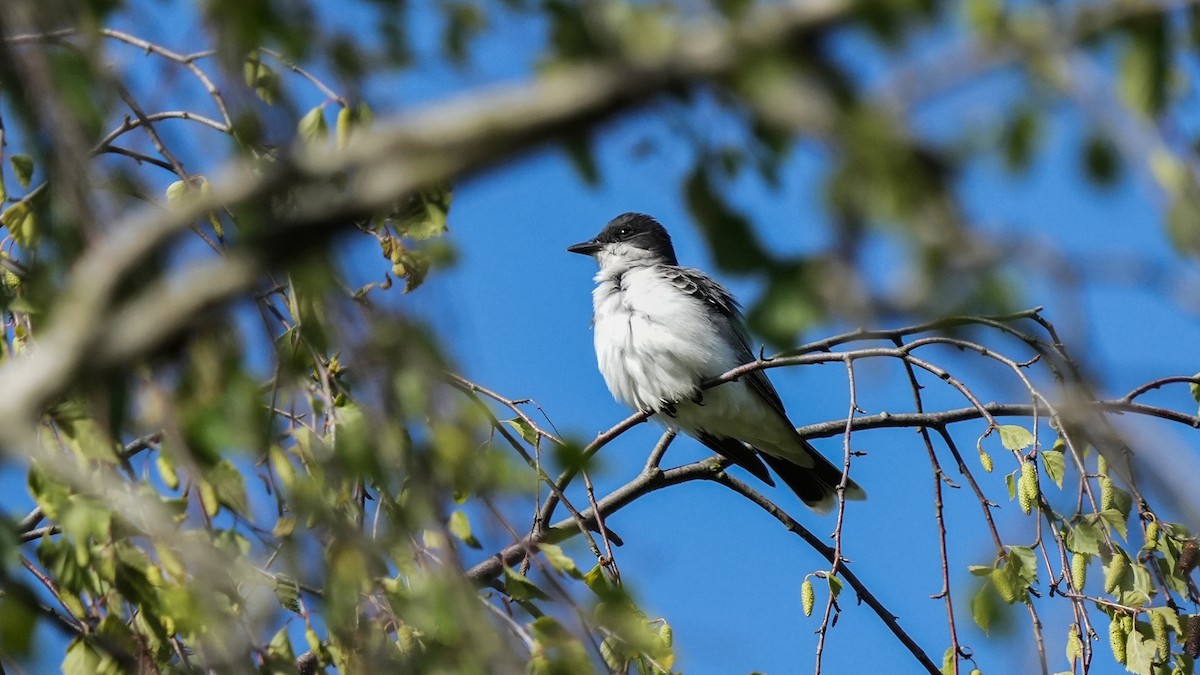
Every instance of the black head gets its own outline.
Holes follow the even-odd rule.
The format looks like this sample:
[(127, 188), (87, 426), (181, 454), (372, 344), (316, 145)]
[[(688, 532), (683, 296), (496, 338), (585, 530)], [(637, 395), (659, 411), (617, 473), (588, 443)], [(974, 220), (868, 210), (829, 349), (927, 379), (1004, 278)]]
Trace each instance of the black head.
[(652, 217), (641, 213), (625, 213), (611, 220), (593, 240), (568, 247), (568, 251), (592, 256), (610, 244), (622, 244), (651, 253), (657, 258), (670, 265), (678, 264), (670, 237), (664, 227)]

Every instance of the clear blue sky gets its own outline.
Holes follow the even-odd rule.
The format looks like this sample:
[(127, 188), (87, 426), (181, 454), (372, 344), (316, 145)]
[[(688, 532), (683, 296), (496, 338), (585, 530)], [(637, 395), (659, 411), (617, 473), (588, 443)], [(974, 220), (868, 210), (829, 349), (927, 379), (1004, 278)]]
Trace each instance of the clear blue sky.
[[(457, 186), (450, 222), (458, 264), (432, 273), (426, 286), (408, 297), (393, 291), (389, 305), (433, 323), (465, 376), (512, 397), (533, 397), (560, 431), (583, 441), (621, 420), (628, 412), (612, 400), (596, 370), (589, 327), (592, 261), (565, 253), (565, 246), (590, 237), (611, 217), (631, 209), (654, 214), (671, 230), (682, 263), (713, 270), (710, 256), (681, 203), (679, 186), (692, 158), (661, 115), (681, 112), (664, 104), (611, 124), (596, 142), (603, 185), (584, 187), (563, 154), (552, 148)], [(801, 615), (799, 588), (805, 575), (828, 564), (766, 514), (718, 485), (688, 484), (644, 498), (609, 521), (627, 543), (617, 554), (621, 570), (650, 614), (672, 622), (683, 672), (699, 675), (760, 671), (776, 675), (811, 672), (818, 620)], [(970, 215), (1007, 244), (1031, 236), (1075, 255), (1140, 254), (1175, 274), (1185, 267), (1167, 245), (1162, 228), (1162, 200), (1146, 176), (1126, 176), (1112, 190), (1100, 191), (1084, 183), (1076, 150), (1084, 126), (1078, 113), (1066, 108), (1048, 120), (1043, 146), (1028, 174), (1014, 178), (990, 160), (971, 165), (958, 186)], [(845, 549), (855, 571), (937, 662), (948, 643), (943, 603), (929, 598), (940, 589), (929, 463), (914, 431), (862, 433), (852, 444), (870, 454), (855, 462), (855, 478), (870, 492), (870, 501), (848, 508)], [(1065, 301), (1051, 280), (1014, 258), (1014, 271), (1029, 305), (1045, 305), (1053, 322), (1084, 315), (1076, 347), (1114, 396), (1147, 379), (1198, 370), (1182, 353), (1200, 340), (1198, 321), (1155, 293), (1103, 284)], [(366, 93), (378, 114), (477, 85), (526, 75), (540, 44), (541, 29), (532, 22), (509, 21), (476, 45), (468, 72), (425, 66), (404, 77), (373, 80)], [(974, 650), (985, 673), (1024, 673), (1037, 669), (1025, 612), (1015, 612), (1014, 638), (985, 641), (970, 619), (968, 564), (988, 564), (992, 554), (974, 498), (964, 489), (946, 491), (960, 641)], [(733, 200), (759, 223), (766, 243), (792, 251), (814, 250), (830, 236), (819, 183), (825, 156), (808, 147), (787, 163), (779, 193), (749, 182), (736, 185)], [(825, 673), (919, 671), (873, 613), (846, 591), (839, 623), (827, 640)], [(771, 371), (771, 375), (797, 425), (845, 417), (847, 402), (845, 373), (836, 366)], [(940, 139), (942, 130), (994, 114), (1019, 93), (1015, 79), (1002, 77), (938, 100), (914, 116), (915, 127)], [(143, 14), (125, 28), (181, 51), (203, 48), (179, 4), (142, 3)], [(637, 473), (658, 431), (646, 424), (609, 445), (602, 453), (597, 487), (613, 487)], [(876, 364), (859, 369), (860, 404), (870, 413), (910, 411), (909, 395), (895, 364)], [(998, 471), (984, 479), (1009, 543), (1028, 543), (1032, 535), (1015, 504), (1004, 501), (1003, 474), (1015, 468), (994, 437), (987, 440)], [(1020, 400), (1013, 384), (965, 357), (941, 353), (942, 362), (961, 370), (985, 400)], [(1067, 604), (1043, 599), (1037, 605), (1045, 624), (1052, 672), (1062, 669)], [(346, 242), (344, 260), (365, 283), (384, 271), (384, 261), (369, 247)], [(883, 73), (889, 57), (849, 39), (844, 49), (868, 81)], [(834, 521), (809, 513), (786, 491), (769, 489), (767, 494), (818, 535), (831, 531)], [(878, 284), (898, 283), (897, 256), (887, 241), (873, 248)], [(437, 44), (434, 16), (417, 8), (413, 25), (424, 51)], [(732, 134), (728, 120), (703, 108), (688, 113), (718, 138)], [(689, 462), (707, 453), (685, 438), (668, 453), (668, 464)], [(332, 3), (325, 18), (349, 30), (366, 17)], [(983, 422), (960, 425), (958, 439), (970, 463)], [(961, 407), (961, 397), (935, 384), (929, 388), (928, 406)], [(722, 278), (749, 305), (761, 289), (754, 279)], [(1102, 639), (1096, 673), (1116, 672)], [(808, 333), (812, 339), (847, 327), (821, 325)], [(818, 442), (829, 455), (841, 454), (839, 439)], [(20, 491), (21, 476), (7, 475), (5, 493)], [(586, 548), (569, 547), (581, 565), (589, 565)], [(642, 156), (634, 150), (649, 139), (654, 151)], [(487, 541), (502, 542), (504, 533), (492, 530)], [(137, 53), (113, 47), (133, 62)], [(818, 608), (826, 596), (818, 585)]]

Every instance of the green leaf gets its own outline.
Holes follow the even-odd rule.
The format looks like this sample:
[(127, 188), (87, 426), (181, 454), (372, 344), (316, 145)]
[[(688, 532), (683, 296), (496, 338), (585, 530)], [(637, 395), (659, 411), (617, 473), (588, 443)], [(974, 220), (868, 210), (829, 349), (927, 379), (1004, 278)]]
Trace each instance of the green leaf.
[(504, 420), (505, 424), (513, 428), (525, 442), (535, 447), (539, 445), (540, 436), (531, 424), (526, 420), (520, 417), (515, 417), (510, 419)]
[(155, 463), (156, 468), (159, 475), (164, 484), (171, 490), (176, 490), (179, 485), (179, 479), (172, 462), (166, 454), (160, 452), (156, 458)]
[(1032, 433), (1023, 427), (1016, 425), (1001, 425), (997, 427), (1001, 440), (1004, 447), (1012, 451), (1019, 451), (1029, 447), (1034, 443), (1034, 437)]
[(836, 599), (842, 590), (843, 585), (840, 579), (831, 574), (827, 574), (826, 578), (832, 596)]
[(451, 533), (469, 547), (475, 549), (481, 549), (482, 545), (474, 535), (467, 514), (460, 510), (456, 510), (451, 513), (448, 524), (448, 528)]
[(1115, 183), (1121, 172), (1121, 156), (1109, 136), (1093, 131), (1084, 142), (1082, 161), (1085, 174), (1094, 184), (1103, 187), (1108, 187)]
[(1004, 160), (1007, 168), (1013, 171), (1023, 170), (1028, 167), (1040, 135), (1041, 127), (1041, 122), (1037, 109), (1029, 105), (1022, 105), (1011, 115), (1009, 123), (1005, 127), (1001, 142)]
[(583, 576), (583, 580), (586, 586), (594, 593), (602, 597), (608, 596), (611, 590), (611, 586), (607, 577), (603, 569), (600, 565), (596, 565)]
[(1151, 675), (1156, 651), (1156, 643), (1150, 628), (1146, 623), (1140, 621), (1135, 624), (1135, 630), (1131, 631), (1127, 637), (1126, 648), (1126, 669), (1130, 672), (1145, 675)]
[(61, 665), (62, 675), (96, 675), (101, 672), (101, 665), (102, 659), (100, 654), (81, 638), (76, 638), (68, 645), (65, 657)]
[(747, 217), (732, 208), (723, 197), (726, 192), (715, 187), (707, 167), (701, 159), (686, 178), (684, 188), (689, 214), (700, 226), (718, 266), (732, 272), (748, 272), (758, 270), (770, 257), (758, 241)]
[(509, 566), (505, 565), (503, 569), (505, 580), (505, 593), (518, 602), (536, 600), (547, 600), (551, 597), (540, 589), (524, 575)]
[(1008, 552), (1009, 566), (1016, 564), (1017, 575), (1025, 585), (1031, 585), (1037, 581), (1037, 556), (1033, 549), (1027, 546), (1010, 546)]
[(34, 244), (36, 236), (36, 219), (28, 202), (22, 201), (13, 204), (0, 214), (0, 224), (8, 229), (16, 243), (23, 247), (28, 247)]
[(215, 495), (218, 503), (225, 506), (238, 514), (245, 515), (249, 514), (249, 506), (243, 477), (240, 471), (228, 460), (223, 460), (204, 471), (205, 482), (211, 484), (215, 491)]
[(283, 574), (275, 576), (274, 593), (281, 606), (291, 612), (299, 614), (301, 610), (299, 604), (300, 590), (295, 580)]
[(941, 672), (944, 675), (957, 675), (957, 655), (955, 647), (952, 645), (944, 652), (943, 661), (941, 668)]
[(1046, 474), (1060, 489), (1062, 488), (1065, 469), (1065, 456), (1063, 451), (1058, 449), (1042, 451), (1041, 456), (1041, 461)]
[(1101, 521), (1110, 527), (1120, 535), (1123, 539), (1127, 538), (1127, 516), (1115, 509), (1107, 509), (1097, 514)]
[(600, 172), (590, 138), (586, 135), (574, 134), (563, 139), (562, 145), (573, 167), (580, 177), (587, 185), (595, 187), (600, 183)]
[(411, 239), (422, 240), (440, 236), (447, 231), (448, 214), (453, 198), (453, 192), (450, 186), (446, 185), (423, 190), (402, 200), (387, 218), (387, 223), (396, 228), (400, 235)]
[(1129, 23), (1130, 40), (1122, 56), (1119, 72), (1118, 89), (1126, 103), (1135, 110), (1147, 116), (1154, 116), (1161, 112), (1167, 101), (1167, 88), (1170, 71), (1167, 20), (1165, 16), (1157, 14), (1146, 14)]
[(567, 574), (577, 579), (583, 579), (583, 575), (579, 570), (574, 560), (567, 555), (560, 546), (554, 544), (540, 543), (538, 547), (552, 567), (562, 573)]
[(16, 594), (7, 593), (0, 596), (0, 652), (20, 657), (28, 655), (31, 651), (34, 629), (38, 622), (38, 613), (30, 603)]
[(278, 73), (260, 60), (256, 52), (251, 54), (244, 65), (244, 75), (247, 86), (252, 87), (259, 98), (269, 105), (273, 105), (279, 97), (281, 89), (281, 82)]
[(312, 109), (301, 118), (298, 124), (298, 133), (300, 138), (304, 141), (310, 143), (325, 139), (328, 135), (328, 129), (324, 114), (324, 105), (320, 105)]
[(986, 583), (981, 585), (979, 589), (973, 597), (971, 604), (972, 615), (975, 622), (985, 633), (989, 632), (991, 626), (1001, 613), (1001, 604), (992, 584)]
[(22, 154), (18, 154), (10, 157), (10, 162), (15, 176), (19, 184), (24, 188), (28, 189), (32, 181), (32, 177), (34, 170), (34, 161), (30, 156)]
[(189, 190), (189, 186), (187, 182), (183, 180), (178, 180), (171, 183), (166, 190), (166, 197), (169, 204), (176, 204), (180, 203)]
[(1069, 526), (1066, 532), (1066, 546), (1073, 552), (1083, 554), (1096, 555), (1100, 554), (1099, 543), (1102, 537), (1099, 528), (1092, 522), (1088, 520), (1082, 520)]

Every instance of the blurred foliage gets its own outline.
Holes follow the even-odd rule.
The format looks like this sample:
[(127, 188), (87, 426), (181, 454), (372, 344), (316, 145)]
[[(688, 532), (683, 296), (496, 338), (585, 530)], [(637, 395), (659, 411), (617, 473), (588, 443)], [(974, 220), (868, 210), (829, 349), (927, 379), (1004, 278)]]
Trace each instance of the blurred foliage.
[[(1113, 103), (1078, 149), (1085, 175), (1103, 187), (1136, 170), (1154, 177), (1171, 203), (1162, 222), (1181, 253), (1200, 255), (1200, 193), (1195, 174), (1197, 140), (1163, 132), (1187, 100), (1200, 30), (1200, 11), (1136, 2), (1051, 4), (972, 0), (964, 5), (907, 0), (823, 5), (829, 13), (768, 48), (753, 42), (763, 2), (718, 0), (712, 3), (443, 0), (421, 8), (401, 0), (342, 2), (348, 21), (327, 22), (321, 3), (221, 0), (171, 7), (194, 26), (186, 48), (110, 28), (137, 24), (139, 5), (110, 0), (76, 3), (9, 0), (0, 11), (4, 58), (0, 58), (0, 306), (5, 322), (0, 363), (18, 362), (47, 327), (69, 274), (89, 245), (113, 234), (111, 224), (148, 201), (182, 209), (213, 194), (205, 173), (234, 158), (268, 173), (291, 148), (343, 153), (375, 125), (367, 85), (416, 67), (469, 69), (485, 57), (475, 46), (517, 20), (542, 29), (537, 62), (545, 72), (580, 63), (620, 64), (636, 76), (678, 49), (696, 26), (736, 32), (745, 51), (726, 75), (692, 81), (663, 77), (665, 92), (694, 151), (678, 185), (683, 203), (724, 272), (761, 278), (765, 289), (749, 313), (755, 329), (774, 344), (789, 345), (816, 323), (900, 314), (932, 315), (1009, 311), (1017, 294), (990, 241), (963, 214), (956, 191), (962, 167), (983, 154), (1021, 172), (1037, 157), (1056, 106), (1081, 97), (1062, 43), (1115, 64)], [(496, 500), (535, 494), (545, 433), (519, 415), (503, 424), (473, 391), (450, 383), (438, 338), (405, 317), (394, 283), (411, 293), (454, 256), (447, 241), (453, 186), (435, 183), (343, 228), (380, 246), (373, 283), (348, 289), (329, 241), (295, 242), (236, 310), (212, 312), (133, 366), (77, 381), (42, 414), (34, 448), (8, 448), (4, 468), (23, 462), (38, 511), (0, 527), (0, 655), (23, 661), (40, 653), (35, 625), (50, 625), (71, 639), (62, 659), (63, 673), (187, 672), (365, 672), (493, 673), (674, 672), (672, 627), (641, 609), (602, 555), (586, 573), (564, 549), (549, 543), (480, 588), (462, 575), (466, 563), (519, 537), (497, 515)], [(1036, 585), (1086, 596), (1108, 620), (1114, 659), (1135, 673), (1191, 673), (1200, 646), (1200, 618), (1178, 607), (1170, 593), (1190, 598), (1198, 545), (1187, 526), (1165, 522), (1115, 483), (1103, 462), (1076, 479), (1100, 493), (1097, 502), (1065, 516), (1041, 502), (1043, 491), (1064, 482), (1064, 448), (1040, 448), (1024, 427), (1000, 427), (1003, 446), (1024, 456), (1007, 481), (1023, 512), (1046, 517), (1072, 566), (1057, 579), (1039, 579), (1036, 550), (1014, 544), (972, 571), (983, 582), (970, 607), (984, 631), (1004, 621), (1004, 607), (1028, 603)], [(916, 134), (907, 116), (923, 99), (884, 101), (835, 56), (838, 40), (865, 40), (898, 63), (931, 26), (954, 31), (978, 49), (958, 64), (968, 81), (1012, 69), (1032, 94), (999, 114), (998, 134), (985, 148), (949, 133), (935, 141)], [(817, 145), (829, 156), (818, 186), (831, 222), (827, 249), (784, 254), (774, 251), (734, 197), (735, 185), (755, 181), (776, 192), (789, 181), (788, 160)], [(191, 227), (192, 239), (166, 247), (120, 291), (131, 297), (180, 268), (180, 260), (231, 255), (261, 234), (270, 215), (303, 207), (295, 202), (213, 207)], [(600, 186), (599, 126), (555, 131), (583, 181)], [(862, 263), (865, 247), (881, 241), (897, 245), (904, 281), (880, 292)], [(1069, 626), (1067, 659), (1073, 668), (1089, 662), (1096, 613)], [(738, 140), (722, 144), (708, 137), (704, 122), (714, 113), (737, 124)], [(441, 29), (434, 50), (414, 33), (430, 21)], [(805, 579), (803, 612), (811, 614), (815, 591)], [(796, 213), (795, 228), (817, 227)]]

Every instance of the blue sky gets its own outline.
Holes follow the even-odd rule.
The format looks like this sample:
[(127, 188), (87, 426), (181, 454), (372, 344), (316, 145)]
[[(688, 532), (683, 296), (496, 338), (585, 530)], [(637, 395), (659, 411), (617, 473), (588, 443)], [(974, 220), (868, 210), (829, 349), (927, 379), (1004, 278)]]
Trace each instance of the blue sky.
[[(593, 262), (563, 249), (594, 234), (608, 219), (627, 210), (657, 215), (672, 233), (681, 263), (712, 270), (711, 258), (681, 203), (679, 187), (692, 159), (663, 116), (681, 113), (673, 104), (661, 104), (608, 125), (595, 142), (603, 183), (594, 189), (583, 185), (562, 152), (549, 148), (456, 186), (448, 236), (459, 252), (456, 265), (435, 271), (417, 294), (385, 296), (390, 308), (432, 323), (465, 376), (512, 397), (535, 398), (559, 430), (583, 442), (629, 413), (612, 400), (596, 370), (589, 328)], [(627, 544), (616, 553), (623, 575), (650, 614), (672, 622), (682, 671), (702, 675), (757, 671), (775, 674), (811, 672), (818, 619), (802, 617), (799, 591), (804, 575), (828, 567), (824, 560), (750, 503), (716, 485), (688, 484), (644, 498), (610, 520)], [(970, 164), (957, 185), (969, 215), (997, 239), (1011, 246), (1031, 237), (1076, 256), (1145, 255), (1170, 274), (1196, 282), (1194, 269), (1171, 251), (1162, 228), (1162, 199), (1146, 176), (1128, 173), (1111, 189), (1101, 191), (1084, 182), (1076, 150), (1087, 124), (1067, 105), (1048, 119), (1043, 144), (1028, 174), (1013, 176), (992, 159)], [(936, 662), (948, 643), (944, 605), (929, 597), (941, 588), (932, 503), (932, 479), (924, 448), (912, 430), (856, 434), (853, 445), (869, 454), (855, 463), (855, 478), (870, 492), (870, 501), (848, 507), (845, 551), (858, 575)], [(1050, 320), (1084, 319), (1068, 336), (1112, 396), (1148, 379), (1200, 370), (1184, 350), (1200, 341), (1198, 320), (1156, 293), (1116, 284), (1098, 284), (1073, 298), (1016, 252), (1012, 270), (1029, 305), (1046, 305)], [(540, 27), (529, 21), (504, 20), (473, 50), (473, 66), (465, 73), (426, 65), (403, 77), (374, 79), (365, 93), (379, 115), (462, 89), (525, 75), (540, 44)], [(1033, 672), (1036, 667), (1025, 612), (1015, 612), (1013, 637), (985, 639), (970, 621), (968, 564), (989, 564), (992, 554), (973, 495), (964, 490), (947, 490), (947, 520), (960, 641), (974, 650), (984, 673)], [(731, 199), (753, 217), (768, 245), (791, 251), (814, 250), (830, 237), (819, 184), (827, 157), (821, 148), (804, 146), (785, 167), (782, 190), (774, 192), (748, 180), (735, 184)], [(824, 672), (919, 672), (872, 612), (846, 592), (839, 623), (828, 635)], [(835, 365), (771, 371), (794, 421), (799, 425), (845, 417), (847, 401), (845, 372)], [(1019, 80), (1001, 76), (942, 98), (913, 115), (914, 128), (938, 138), (940, 130), (996, 114), (1021, 93)], [(614, 487), (637, 473), (659, 430), (643, 424), (602, 451), (597, 488)], [(859, 366), (860, 404), (870, 413), (912, 409), (901, 371), (891, 362)], [(177, 5), (154, 3), (124, 27), (184, 52), (204, 47), (186, 21), (176, 21)], [(997, 472), (982, 478), (986, 492), (1003, 506), (996, 515), (1009, 543), (1029, 543), (1030, 525), (1004, 497), (1003, 474), (1016, 468), (994, 436), (984, 441), (997, 461)], [(964, 356), (936, 352), (939, 361), (961, 371), (984, 400), (1020, 400), (1014, 384)], [(386, 267), (377, 250), (354, 239), (340, 243), (347, 273), (363, 282), (379, 279)], [(1062, 669), (1067, 604), (1038, 600), (1053, 671)], [(901, 280), (894, 243), (879, 239), (872, 247), (873, 282), (885, 286)], [(886, 74), (886, 55), (848, 39), (846, 53), (868, 81)], [(817, 534), (830, 532), (834, 519), (814, 516), (786, 491), (759, 487)], [(432, 50), (438, 38), (433, 14), (417, 7), (413, 22), (420, 50)], [(686, 114), (717, 138), (733, 135), (728, 120), (703, 106)], [(669, 452), (667, 464), (684, 463), (707, 455), (694, 441), (682, 439)], [(762, 289), (756, 280), (727, 277), (714, 270), (749, 306)], [(970, 464), (983, 422), (959, 425), (957, 438)], [(20, 511), (23, 476), (3, 475), (7, 511)], [(930, 382), (929, 407), (962, 407), (960, 396)], [(331, 3), (327, 20), (348, 29), (366, 17)], [(1116, 672), (1102, 639), (1094, 673)], [(1168, 434), (1168, 449), (1195, 452), (1194, 440)], [(818, 325), (805, 336), (815, 339), (848, 327)], [(817, 443), (830, 456), (841, 455), (838, 438)], [(1187, 407), (1187, 390), (1179, 388), (1164, 396)], [(581, 565), (588, 565), (586, 548), (569, 546)], [(504, 533), (493, 529), (484, 541), (504, 543)], [(645, 156), (635, 151), (648, 139), (655, 149)], [(132, 61), (137, 53), (113, 46)], [(818, 584), (818, 608), (826, 595)]]

